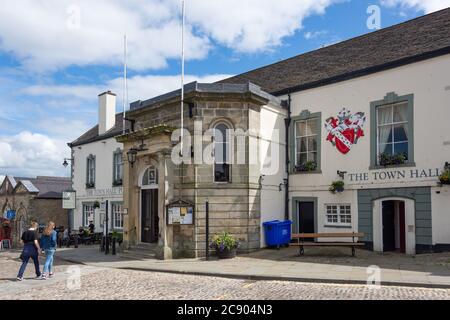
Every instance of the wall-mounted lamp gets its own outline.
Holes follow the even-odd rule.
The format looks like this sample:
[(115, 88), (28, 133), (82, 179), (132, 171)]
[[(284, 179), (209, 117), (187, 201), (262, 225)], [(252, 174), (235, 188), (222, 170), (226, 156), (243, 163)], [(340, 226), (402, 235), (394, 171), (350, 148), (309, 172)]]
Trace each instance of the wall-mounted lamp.
[(131, 148), (127, 153), (127, 157), (128, 161), (131, 165), (133, 168), (133, 166), (136, 161), (137, 153), (139, 151), (134, 148)]
[(347, 174), (347, 171), (342, 171), (338, 170), (337, 173), (338, 176), (342, 179), (346, 178), (345, 177), (345, 174)]
[(62, 164), (66, 169), (69, 164), (68, 162), (71, 161), (69, 162), (73, 162), (74, 159), (72, 158), (65, 158), (63, 164)]

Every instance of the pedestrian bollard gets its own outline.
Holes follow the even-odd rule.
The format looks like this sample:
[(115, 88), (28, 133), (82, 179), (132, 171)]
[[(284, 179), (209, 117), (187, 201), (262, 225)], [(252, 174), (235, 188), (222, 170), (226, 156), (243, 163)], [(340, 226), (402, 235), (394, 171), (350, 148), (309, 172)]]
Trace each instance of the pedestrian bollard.
[(116, 255), (116, 238), (112, 238), (112, 255)]
[(109, 239), (106, 235), (105, 240), (105, 255), (108, 255), (109, 253)]
[(100, 251), (103, 252), (105, 251), (105, 236), (102, 236), (101, 240)]
[(74, 244), (75, 248), (78, 248), (78, 236), (75, 236), (74, 240)]

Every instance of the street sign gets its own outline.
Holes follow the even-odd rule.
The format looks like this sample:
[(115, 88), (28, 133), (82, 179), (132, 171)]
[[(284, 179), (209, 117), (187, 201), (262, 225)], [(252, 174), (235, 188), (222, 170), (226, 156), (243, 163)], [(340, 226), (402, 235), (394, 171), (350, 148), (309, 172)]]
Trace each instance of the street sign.
[(75, 209), (76, 207), (76, 192), (74, 191), (64, 191), (62, 195), (62, 203), (63, 209)]

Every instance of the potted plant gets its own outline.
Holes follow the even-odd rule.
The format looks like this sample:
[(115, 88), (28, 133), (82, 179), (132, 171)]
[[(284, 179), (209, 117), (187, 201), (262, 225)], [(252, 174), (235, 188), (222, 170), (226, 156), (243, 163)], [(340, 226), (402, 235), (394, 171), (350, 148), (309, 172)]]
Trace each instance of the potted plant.
[(296, 166), (295, 168), (296, 172), (308, 172), (315, 171), (317, 168), (317, 163), (314, 161), (308, 161), (306, 162)]
[(340, 180), (336, 181), (333, 181), (331, 185), (330, 186), (329, 191), (333, 192), (331, 193), (335, 193), (338, 192), (339, 193), (344, 191), (344, 187), (345, 185), (344, 181)]
[(381, 154), (380, 155), (379, 163), (381, 166), (398, 165), (403, 164), (406, 162), (407, 158), (405, 154), (403, 153), (393, 155), (385, 154), (387, 153), (383, 153)]
[(441, 175), (439, 177), (440, 183), (444, 185), (450, 185), (450, 169), (445, 169)]
[(210, 247), (215, 249), (219, 259), (227, 259), (236, 257), (236, 252), (239, 245), (239, 241), (233, 236), (227, 232), (217, 235), (215, 235), (210, 245)]

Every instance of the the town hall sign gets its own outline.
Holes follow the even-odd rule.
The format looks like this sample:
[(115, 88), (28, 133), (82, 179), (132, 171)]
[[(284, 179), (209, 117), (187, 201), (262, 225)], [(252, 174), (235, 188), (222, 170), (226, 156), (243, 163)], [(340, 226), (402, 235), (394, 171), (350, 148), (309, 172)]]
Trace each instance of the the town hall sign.
[(337, 118), (331, 117), (326, 120), (325, 127), (328, 132), (327, 141), (329, 141), (343, 154), (347, 154), (351, 150), (352, 146), (356, 144), (360, 138), (364, 136), (363, 127), (366, 121), (366, 115), (362, 112), (358, 112), (353, 114), (344, 107), (343, 110), (338, 114)]

